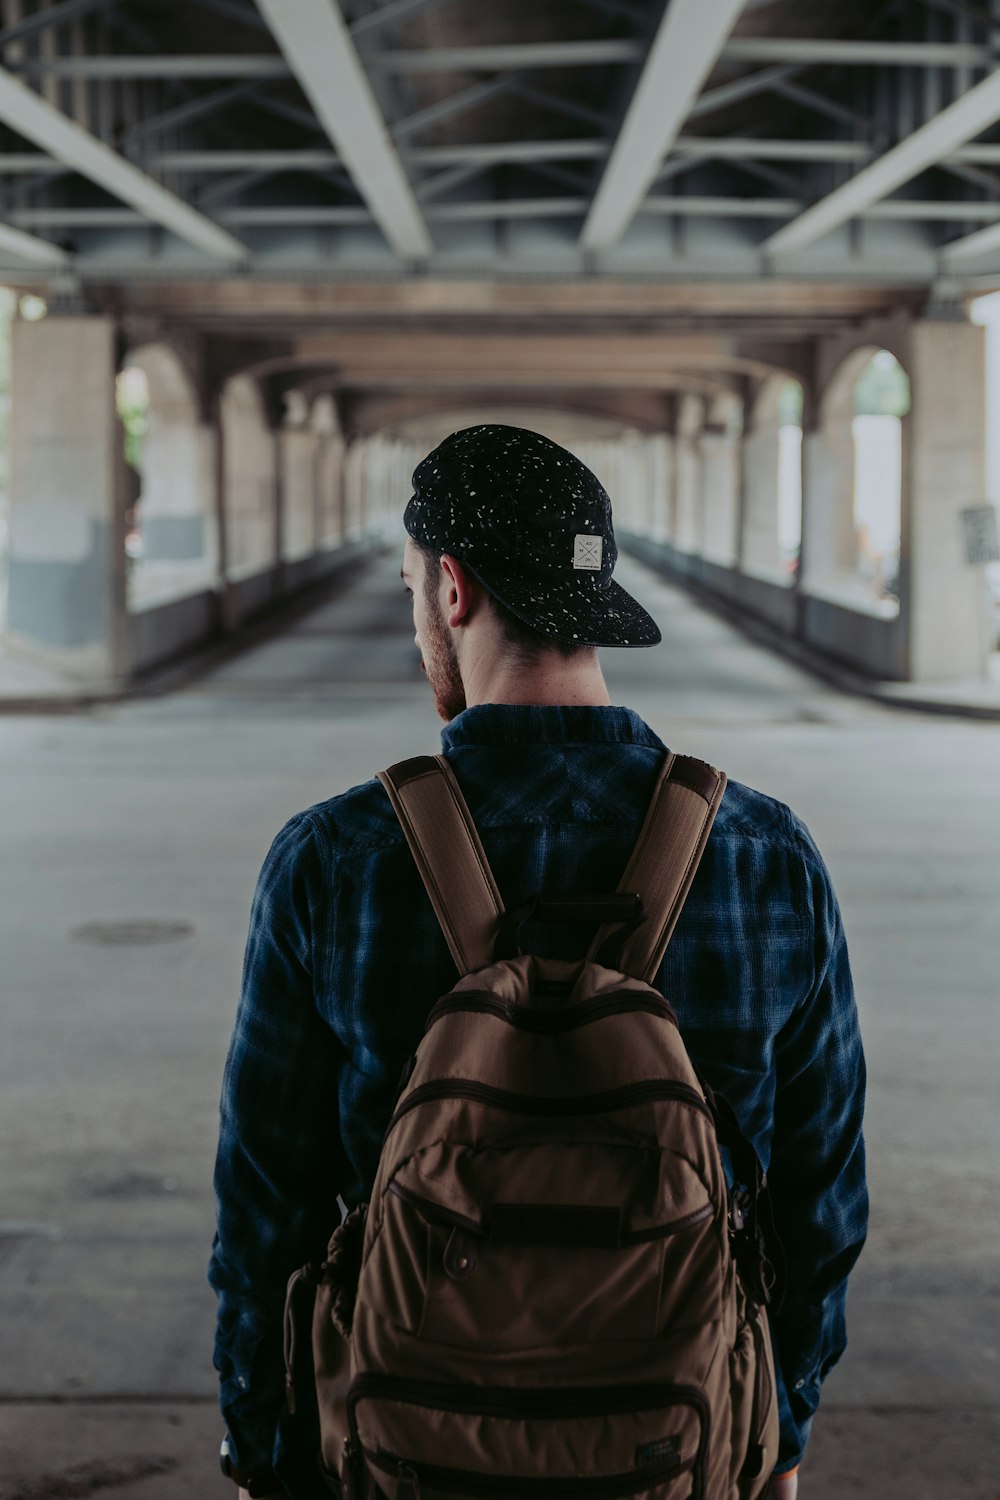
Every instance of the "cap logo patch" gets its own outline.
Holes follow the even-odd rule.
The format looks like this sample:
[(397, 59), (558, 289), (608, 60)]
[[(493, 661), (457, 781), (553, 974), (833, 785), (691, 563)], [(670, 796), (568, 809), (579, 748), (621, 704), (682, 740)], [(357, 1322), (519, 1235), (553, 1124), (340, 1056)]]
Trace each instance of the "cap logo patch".
[(574, 569), (595, 570), (599, 571), (602, 565), (603, 537), (585, 534), (577, 534), (574, 539), (574, 546), (573, 565)]

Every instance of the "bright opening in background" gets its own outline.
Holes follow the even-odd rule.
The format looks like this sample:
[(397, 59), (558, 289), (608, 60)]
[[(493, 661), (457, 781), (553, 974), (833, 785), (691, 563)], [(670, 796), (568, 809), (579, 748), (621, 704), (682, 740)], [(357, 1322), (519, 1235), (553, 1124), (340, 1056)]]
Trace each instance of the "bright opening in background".
[(802, 385), (791, 379), (782, 389), (778, 404), (778, 442), (777, 525), (779, 554), (783, 570), (793, 576), (798, 570), (801, 547), (802, 525), (802, 423), (804, 400)]
[(890, 615), (898, 614), (902, 484), (902, 418), (910, 409), (909, 379), (899, 362), (889, 350), (878, 350), (862, 371), (854, 387), (852, 432), (854, 452), (853, 518), (857, 543), (857, 573), (872, 593), (880, 612)]

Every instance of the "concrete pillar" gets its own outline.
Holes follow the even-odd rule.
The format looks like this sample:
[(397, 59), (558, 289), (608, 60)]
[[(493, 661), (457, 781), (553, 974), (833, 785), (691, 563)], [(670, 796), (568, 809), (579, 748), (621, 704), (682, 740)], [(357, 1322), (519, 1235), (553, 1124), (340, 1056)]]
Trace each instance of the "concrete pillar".
[(263, 401), (255, 383), (246, 377), (240, 376), (229, 381), (223, 390), (221, 405), (221, 423), (224, 435), (224, 476), (228, 574), (230, 579), (241, 580), (269, 570), (275, 565), (275, 448), (272, 430)]
[(847, 603), (859, 594), (857, 576), (857, 538), (853, 509), (854, 479), (854, 446), (850, 417), (837, 412), (819, 427), (804, 434), (803, 447), (803, 490), (802, 555), (803, 583), (808, 591), (842, 593)]
[(674, 545), (680, 550), (691, 553), (700, 552), (702, 537), (701, 456), (699, 442), (704, 414), (704, 402), (701, 397), (686, 394), (679, 400), (676, 439), (676, 501)]
[(362, 527), (364, 476), (368, 456), (369, 442), (368, 438), (360, 438), (350, 444), (344, 456), (343, 469), (343, 540), (351, 540), (360, 535)]
[(743, 445), (743, 506), (740, 555), (741, 572), (772, 582), (782, 582), (778, 519), (778, 506), (780, 451), (780, 419), (777, 396), (777, 382), (773, 379), (764, 382), (753, 406)]
[(126, 673), (124, 513), (126, 492), (123, 438), (115, 413), (116, 325), (109, 317), (50, 317), (35, 323), (15, 322), (12, 329), (10, 439), (10, 551), (8, 633), (13, 641), (76, 677), (110, 679)]
[(715, 420), (703, 428), (700, 445), (702, 457), (702, 554), (707, 560), (724, 567), (733, 567), (737, 561), (738, 551), (741, 462), (738, 408), (726, 402), (725, 420), (720, 420), (724, 413), (713, 413)]
[(345, 447), (335, 403), (329, 395), (316, 398), (310, 416), (310, 426), (317, 435), (315, 470), (317, 549), (327, 549), (340, 544), (344, 535), (344, 456)]
[(656, 541), (669, 541), (673, 538), (675, 497), (675, 447), (673, 437), (668, 434), (657, 434), (649, 439), (651, 467), (651, 489), (652, 493), (650, 535)]
[(979, 570), (966, 563), (960, 511), (981, 502), (985, 493), (985, 362), (984, 329), (964, 321), (924, 320), (912, 325), (910, 362), (911, 400), (908, 466), (904, 441), (904, 528), (903, 607), (908, 611), (910, 675), (913, 680), (960, 678), (981, 673), (986, 649)]
[(283, 561), (297, 561), (311, 555), (317, 550), (319, 542), (317, 457), (321, 440), (319, 434), (305, 426), (283, 428), (281, 435), (281, 471), (284, 502)]

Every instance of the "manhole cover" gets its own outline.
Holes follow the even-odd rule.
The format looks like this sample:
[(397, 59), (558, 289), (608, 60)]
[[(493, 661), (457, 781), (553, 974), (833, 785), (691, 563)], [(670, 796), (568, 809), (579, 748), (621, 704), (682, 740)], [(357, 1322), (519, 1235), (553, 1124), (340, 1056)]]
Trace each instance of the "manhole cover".
[(195, 929), (190, 923), (150, 920), (133, 920), (114, 922), (98, 922), (86, 924), (73, 930), (70, 935), (74, 939), (92, 943), (115, 946), (146, 945), (177, 940), (191, 935)]

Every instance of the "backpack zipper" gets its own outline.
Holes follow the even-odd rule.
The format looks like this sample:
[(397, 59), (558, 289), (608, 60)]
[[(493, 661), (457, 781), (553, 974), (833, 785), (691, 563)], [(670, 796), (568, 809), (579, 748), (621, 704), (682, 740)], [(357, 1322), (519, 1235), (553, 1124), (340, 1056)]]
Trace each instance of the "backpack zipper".
[[(450, 1229), (455, 1228), (481, 1238), (490, 1238), (490, 1230), (483, 1222), (457, 1212), (421, 1195), (393, 1180), (386, 1191), (412, 1207), (431, 1226)], [(697, 1225), (712, 1217), (714, 1211), (711, 1203), (707, 1203), (692, 1212), (677, 1219), (642, 1230), (623, 1231), (620, 1244), (624, 1247), (668, 1237)]]
[(521, 1030), (546, 1034), (568, 1031), (610, 1016), (632, 1013), (649, 1013), (678, 1025), (676, 1013), (670, 1003), (660, 996), (638, 994), (633, 991), (620, 991), (579, 1003), (568, 1010), (550, 1009), (537, 1010), (498, 998), (490, 992), (456, 992), (438, 1001), (428, 1015), (425, 1031), (445, 1015), (459, 1013), (490, 1014)]
[[(596, 1500), (617, 1500), (694, 1467), (693, 1497), (703, 1494), (702, 1466), (708, 1442), (709, 1410), (704, 1396), (696, 1388), (664, 1384), (599, 1388), (540, 1388), (516, 1391), (502, 1387), (466, 1387), (373, 1374), (361, 1374), (352, 1381), (347, 1400), (350, 1448), (376, 1467), (398, 1476), (404, 1466), (416, 1479), (433, 1489), (457, 1488), (460, 1492), (492, 1495), (592, 1497)], [(441, 1411), (511, 1420), (555, 1420), (660, 1410), (679, 1405), (694, 1408), (699, 1420), (699, 1445), (694, 1460), (639, 1467), (619, 1474), (583, 1479), (574, 1477), (536, 1479), (482, 1474), (402, 1459), (383, 1450), (373, 1453), (362, 1446), (357, 1423), (357, 1407), (362, 1400), (381, 1397), (386, 1400)]]
[(695, 1088), (671, 1080), (651, 1079), (592, 1094), (557, 1098), (521, 1094), (468, 1079), (453, 1078), (439, 1080), (418, 1086), (397, 1108), (386, 1131), (386, 1138), (405, 1114), (426, 1103), (449, 1098), (467, 1098), (510, 1113), (559, 1118), (612, 1112), (646, 1103), (671, 1100), (692, 1106), (714, 1124), (712, 1112)]

